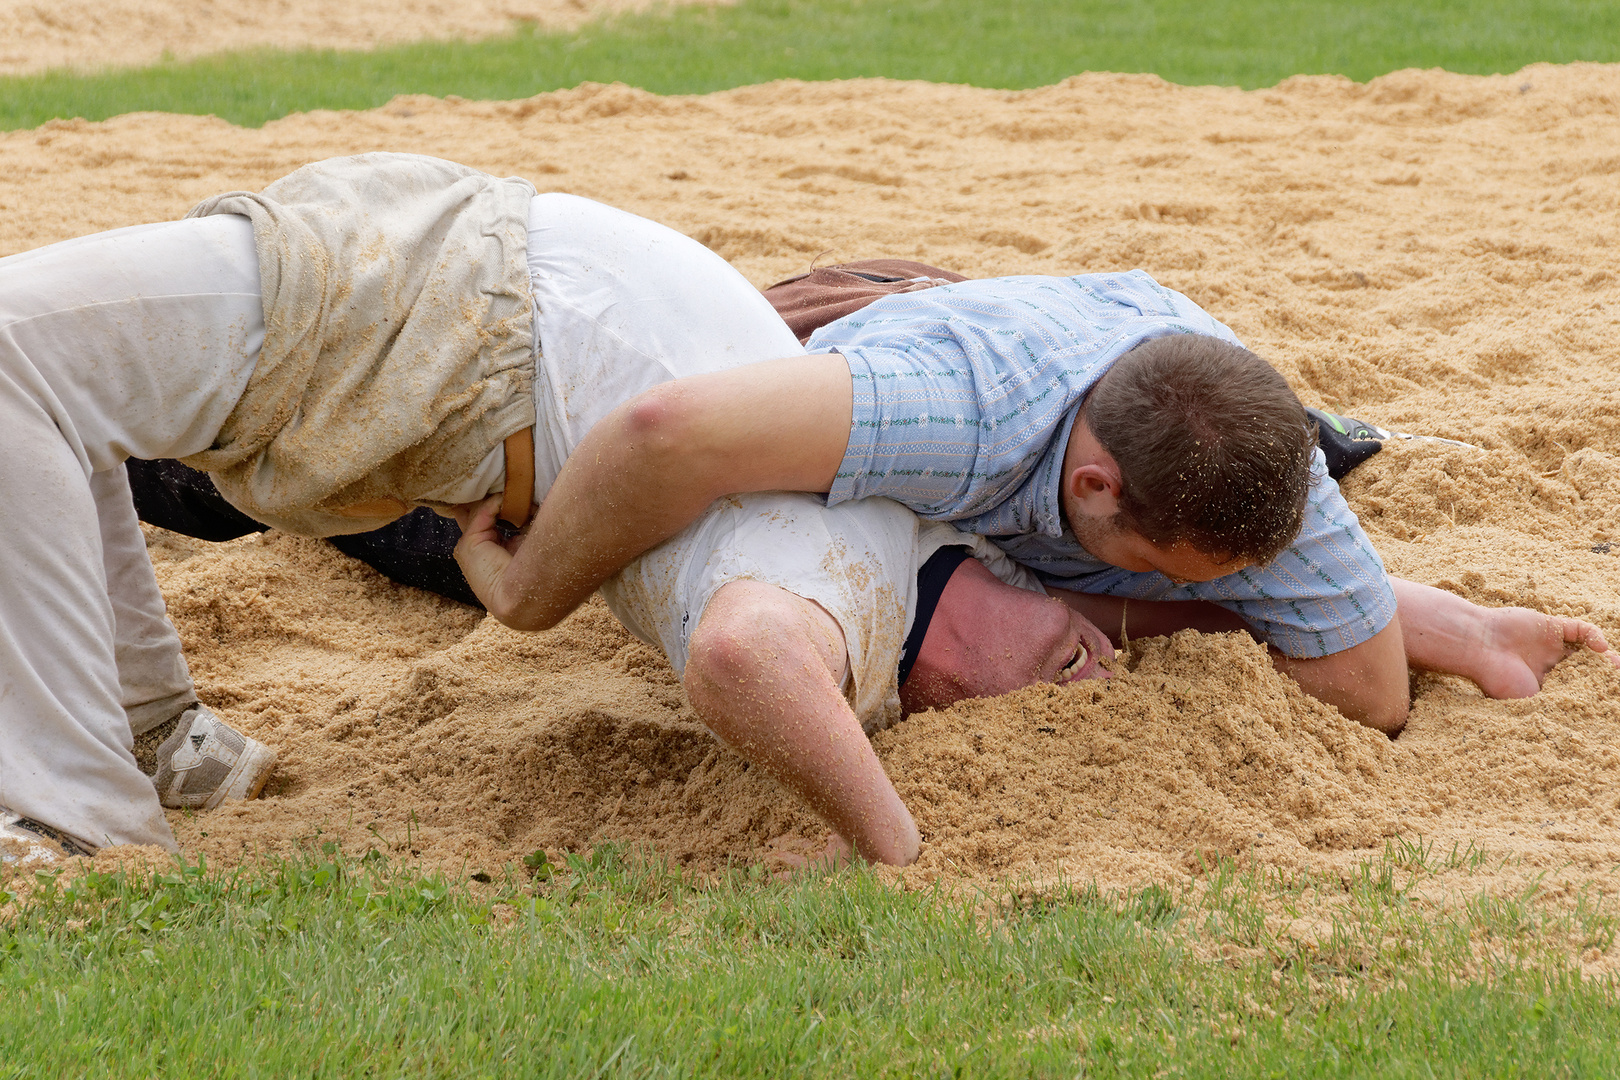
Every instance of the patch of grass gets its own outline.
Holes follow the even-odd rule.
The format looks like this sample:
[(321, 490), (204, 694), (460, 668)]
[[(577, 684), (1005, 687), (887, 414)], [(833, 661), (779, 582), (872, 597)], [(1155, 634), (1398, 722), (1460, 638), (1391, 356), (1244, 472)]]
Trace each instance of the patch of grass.
[[(1615, 1075), (1620, 1004), (1611, 985), (1584, 982), (1563, 956), (1565, 929), (1614, 933), (1593, 911), (1552, 914), (1529, 894), (1447, 915), (1420, 915), (1409, 893), (1423, 873), (1385, 857), (1349, 879), (1288, 877), (1218, 864), (1202, 888), (1179, 893), (1157, 885), (1120, 897), (1081, 887), (996, 899), (899, 890), (862, 871), (782, 882), (740, 871), (702, 882), (610, 845), (557, 866), (537, 857), (483, 887), (326, 851), (223, 876), (184, 863), (167, 872), (44, 876), (0, 912), (0, 1065), (4, 1076), (74, 1075), (801, 1076), (1431, 1076)], [(1294, 941), (1265, 911), (1329, 892), (1339, 900), (1341, 929), (1322, 941)]]
[(1339, 73), (1361, 81), (1403, 67), (1441, 67), (1464, 73), (1507, 72), (1536, 61), (1620, 61), (1620, 6), (1605, 0), (1142, 0), (1112, 5), (1061, 3), (1051, 0), (908, 0), (744, 0), (735, 7), (693, 8), (618, 18), (569, 35), (524, 31), (481, 43), (428, 43), (363, 52), (247, 52), (87, 76), (63, 73), (0, 80), (0, 128), (32, 127), (57, 116), (96, 119), (143, 109), (215, 115), (251, 127), (297, 110), (374, 108), (398, 93), (453, 94), (475, 99), (514, 99), (587, 81), (621, 81), (660, 93), (700, 93), (783, 78), (819, 80), (875, 75), (1006, 88), (1045, 86), (1082, 71), (1154, 72), (1175, 83), (1267, 86), (1296, 73)]

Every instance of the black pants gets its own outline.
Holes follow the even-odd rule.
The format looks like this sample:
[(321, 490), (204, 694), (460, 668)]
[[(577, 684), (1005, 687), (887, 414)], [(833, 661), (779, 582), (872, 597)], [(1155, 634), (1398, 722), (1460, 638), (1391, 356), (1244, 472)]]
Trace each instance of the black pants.
[[(423, 507), (381, 529), (370, 532), (329, 538), (329, 543), (399, 583), (421, 588), (473, 606), (481, 606), (453, 558), (453, 550), (461, 535), (458, 524)], [(268, 528), (236, 509), (221, 496), (208, 475), (175, 461), (129, 459), (127, 465), (135, 506), (141, 521), (189, 536), (218, 543)]]

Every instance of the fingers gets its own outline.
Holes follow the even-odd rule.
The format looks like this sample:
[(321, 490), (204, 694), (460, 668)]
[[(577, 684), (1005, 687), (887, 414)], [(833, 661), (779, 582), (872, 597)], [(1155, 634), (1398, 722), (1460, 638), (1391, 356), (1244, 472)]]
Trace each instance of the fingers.
[(1559, 619), (1562, 643), (1566, 646), (1566, 654), (1583, 646), (1598, 654), (1603, 654), (1605, 659), (1620, 670), (1620, 652), (1610, 646), (1602, 629), (1586, 621), (1572, 618)]
[(497, 519), (501, 502), (499, 495), (475, 504), (466, 504), (455, 508), (455, 513), (464, 533), (454, 549), (454, 557), (473, 591), (485, 608), (499, 619), (502, 615), (497, 598), (504, 573), (513, 561), (513, 552), (507, 546), (498, 528)]
[(476, 502), (456, 505), (450, 509), (465, 536), (473, 534), (498, 534), (497, 519), (505, 495), (497, 494)]
[(1565, 643), (1577, 646), (1584, 645), (1595, 652), (1602, 653), (1610, 651), (1610, 647), (1602, 630), (1595, 625), (1578, 619), (1569, 618), (1563, 620), (1562, 636)]
[(821, 853), (814, 855), (806, 855), (787, 849), (784, 845), (797, 842), (796, 838), (784, 836), (772, 841), (762, 861), (777, 879), (785, 880), (806, 872), (819, 873), (833, 872), (852, 865), (860, 859), (851, 845), (840, 833), (832, 832)]
[(837, 832), (833, 832), (829, 836), (821, 861), (829, 869), (835, 869), (852, 864), (857, 859), (852, 844)]
[(786, 877), (805, 870), (810, 866), (810, 859), (798, 853), (783, 851), (769, 853), (764, 860), (765, 864), (775, 868), (774, 872), (777, 877)]
[(1601, 628), (1587, 622), (1571, 619), (1564, 628), (1564, 638), (1566, 642), (1578, 646), (1583, 644), (1594, 652), (1601, 654), (1616, 668), (1620, 670), (1620, 652), (1610, 646)]
[(822, 853), (814, 858), (797, 857), (801, 860), (796, 869), (800, 871), (833, 872), (852, 865), (860, 858), (855, 852), (852, 845), (838, 833), (834, 832), (830, 836)]

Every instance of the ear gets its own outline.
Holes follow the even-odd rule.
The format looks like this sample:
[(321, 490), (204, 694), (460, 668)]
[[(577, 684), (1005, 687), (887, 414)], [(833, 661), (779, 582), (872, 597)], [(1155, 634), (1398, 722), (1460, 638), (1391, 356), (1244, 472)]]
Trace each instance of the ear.
[(1080, 512), (1092, 517), (1112, 517), (1117, 511), (1121, 487), (1118, 470), (1109, 463), (1092, 462), (1078, 466), (1068, 473), (1064, 482), (1064, 492)]

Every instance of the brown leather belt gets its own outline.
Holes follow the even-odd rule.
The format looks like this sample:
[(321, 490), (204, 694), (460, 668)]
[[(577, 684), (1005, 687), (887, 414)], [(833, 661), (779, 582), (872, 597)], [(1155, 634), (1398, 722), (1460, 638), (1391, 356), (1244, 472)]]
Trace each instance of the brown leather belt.
[(513, 434), (504, 440), (506, 483), (501, 509), (500, 518), (515, 528), (521, 529), (529, 520), (532, 514), (535, 485), (533, 428), (529, 427)]

